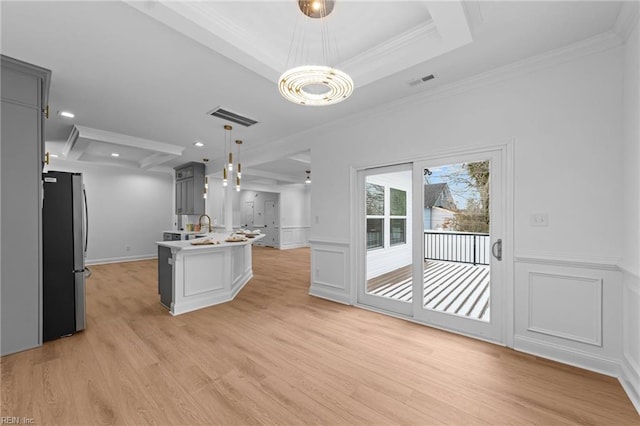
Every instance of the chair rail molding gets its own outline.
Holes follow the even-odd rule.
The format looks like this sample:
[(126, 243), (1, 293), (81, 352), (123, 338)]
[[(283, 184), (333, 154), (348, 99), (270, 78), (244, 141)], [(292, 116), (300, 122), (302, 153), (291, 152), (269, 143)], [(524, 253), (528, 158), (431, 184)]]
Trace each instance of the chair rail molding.
[(515, 252), (513, 260), (517, 263), (542, 264), (546, 265), (604, 270), (619, 271), (620, 257), (582, 256), (577, 256), (564, 253), (545, 252), (544, 253), (520, 250)]

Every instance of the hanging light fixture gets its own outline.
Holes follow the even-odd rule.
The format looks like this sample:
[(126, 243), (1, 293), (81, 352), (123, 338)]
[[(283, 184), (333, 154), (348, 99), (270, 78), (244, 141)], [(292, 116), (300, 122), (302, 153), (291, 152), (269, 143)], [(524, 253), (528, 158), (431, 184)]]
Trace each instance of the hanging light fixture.
[[(335, 0), (298, 0), (298, 7), (305, 16), (303, 19), (319, 20), (321, 38), (322, 60), (325, 65), (299, 65), (289, 69), (281, 75), (278, 84), (279, 90), (284, 98), (297, 104), (315, 106), (331, 105), (342, 101), (352, 94), (354, 87), (353, 81), (349, 75), (331, 66), (331, 57), (333, 53), (325, 18), (333, 11)], [(309, 51), (309, 47), (303, 45), (307, 37), (303, 28), (302, 34), (297, 33), (297, 23), (293, 35), (288, 58), (287, 67), (292, 60), (295, 65), (303, 62), (302, 55)], [(336, 58), (337, 61), (337, 46), (334, 46)]]
[(310, 170), (307, 170), (306, 173), (307, 175), (305, 181), (306, 184), (310, 184), (311, 182), (310, 174)]
[(235, 141), (237, 148), (237, 159), (238, 163), (237, 164), (236, 185), (236, 191), (240, 191), (241, 173), (240, 152), (240, 146), (243, 144), (242, 140), (237, 140)]
[(232, 159), (231, 146), (231, 135), (232, 125), (224, 125), (225, 134), (224, 135), (225, 159), (227, 158), (227, 135), (229, 140), (229, 150), (228, 155), (229, 163), (223, 165), (223, 185), (225, 188), (228, 184), (228, 174), (227, 170), (232, 171), (233, 169)]
[(229, 130), (229, 144), (228, 165), (227, 165), (229, 172), (233, 172), (233, 158), (231, 140), (232, 142), (231, 135), (232, 126), (228, 125), (225, 125), (225, 130)]
[(237, 146), (237, 177), (240, 178), (241, 178), (241, 172), (240, 153), (240, 148), (243, 143), (242, 140), (236, 140), (235, 142)]

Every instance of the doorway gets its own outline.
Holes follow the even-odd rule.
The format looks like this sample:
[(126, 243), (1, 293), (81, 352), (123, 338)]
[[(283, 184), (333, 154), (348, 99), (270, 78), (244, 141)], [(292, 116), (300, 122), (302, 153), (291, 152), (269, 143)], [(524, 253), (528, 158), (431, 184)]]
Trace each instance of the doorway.
[(359, 219), (360, 257), (363, 261), (358, 282), (357, 300), (359, 304), (415, 320), (422, 323), (497, 342), (503, 342), (503, 322), (504, 264), (501, 260), (502, 242), (504, 231), (504, 176), (501, 150), (490, 150), (417, 161), (407, 164), (358, 171)]
[(245, 201), (242, 210), (242, 222), (241, 227), (242, 225), (245, 229), (254, 230), (254, 201)]
[(263, 239), (263, 243), (268, 246), (273, 247), (277, 247), (279, 238), (278, 237), (277, 214), (277, 201), (273, 200), (265, 200), (264, 205), (264, 214), (265, 238)]

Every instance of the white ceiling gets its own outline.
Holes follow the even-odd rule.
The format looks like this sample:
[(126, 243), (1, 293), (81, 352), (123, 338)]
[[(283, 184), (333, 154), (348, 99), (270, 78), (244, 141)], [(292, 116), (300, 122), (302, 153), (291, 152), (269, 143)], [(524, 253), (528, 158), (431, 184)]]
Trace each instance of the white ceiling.
[[(327, 19), (327, 26), (338, 47), (339, 56), (334, 65), (350, 73), (357, 87), (352, 97), (330, 107), (306, 107), (290, 103), (280, 96), (276, 83), (279, 75), (293, 59), (289, 52), (294, 26), (306, 27), (311, 40), (315, 23), (300, 14), (295, 0), (281, 1), (111, 2), (1, 2), (1, 53), (53, 70), (49, 102), (52, 116), (46, 123), (47, 150), (61, 155), (74, 125), (121, 136), (76, 146), (76, 160), (109, 163), (119, 162), (128, 167), (172, 167), (188, 161), (223, 161), (224, 121), (205, 114), (217, 106), (256, 119), (260, 123), (248, 128), (234, 124), (233, 139), (243, 139), (243, 178), (263, 181), (302, 182), (311, 165), (288, 157), (311, 159), (305, 146), (297, 152), (279, 152), (277, 143), (298, 133), (401, 98), (429, 91), (456, 81), (612, 30), (622, 4), (610, 1), (526, 2), (444, 1), (361, 1), (337, 0), (333, 13)], [(183, 151), (172, 159), (135, 150), (137, 141), (147, 141), (137, 148), (174, 146)], [(118, 144), (131, 149), (131, 157), (110, 158), (112, 146), (99, 144)], [(436, 79), (416, 85), (409, 84), (432, 73)], [(56, 114), (65, 109), (77, 114), (71, 120)], [(196, 140), (206, 143), (202, 149), (192, 145)]]

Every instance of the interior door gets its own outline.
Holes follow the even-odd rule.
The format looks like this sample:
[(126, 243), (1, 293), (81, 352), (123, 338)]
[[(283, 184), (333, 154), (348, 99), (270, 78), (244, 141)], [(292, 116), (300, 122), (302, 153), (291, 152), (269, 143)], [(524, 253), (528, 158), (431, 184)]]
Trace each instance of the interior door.
[(242, 213), (242, 226), (248, 229), (252, 230), (254, 227), (254, 201), (244, 202)]
[(274, 247), (277, 245), (276, 226), (276, 202), (273, 200), (265, 200), (264, 206), (265, 224), (265, 237), (263, 240), (264, 244), (268, 246)]
[(502, 240), (504, 236), (504, 196), (502, 187), (503, 177), (501, 151), (497, 150), (449, 157), (414, 163), (414, 216), (423, 218), (414, 224), (414, 250), (413, 267), (414, 287), (413, 314), (414, 318), (426, 323), (499, 342), (503, 341), (503, 310), (504, 266), (501, 260)]

